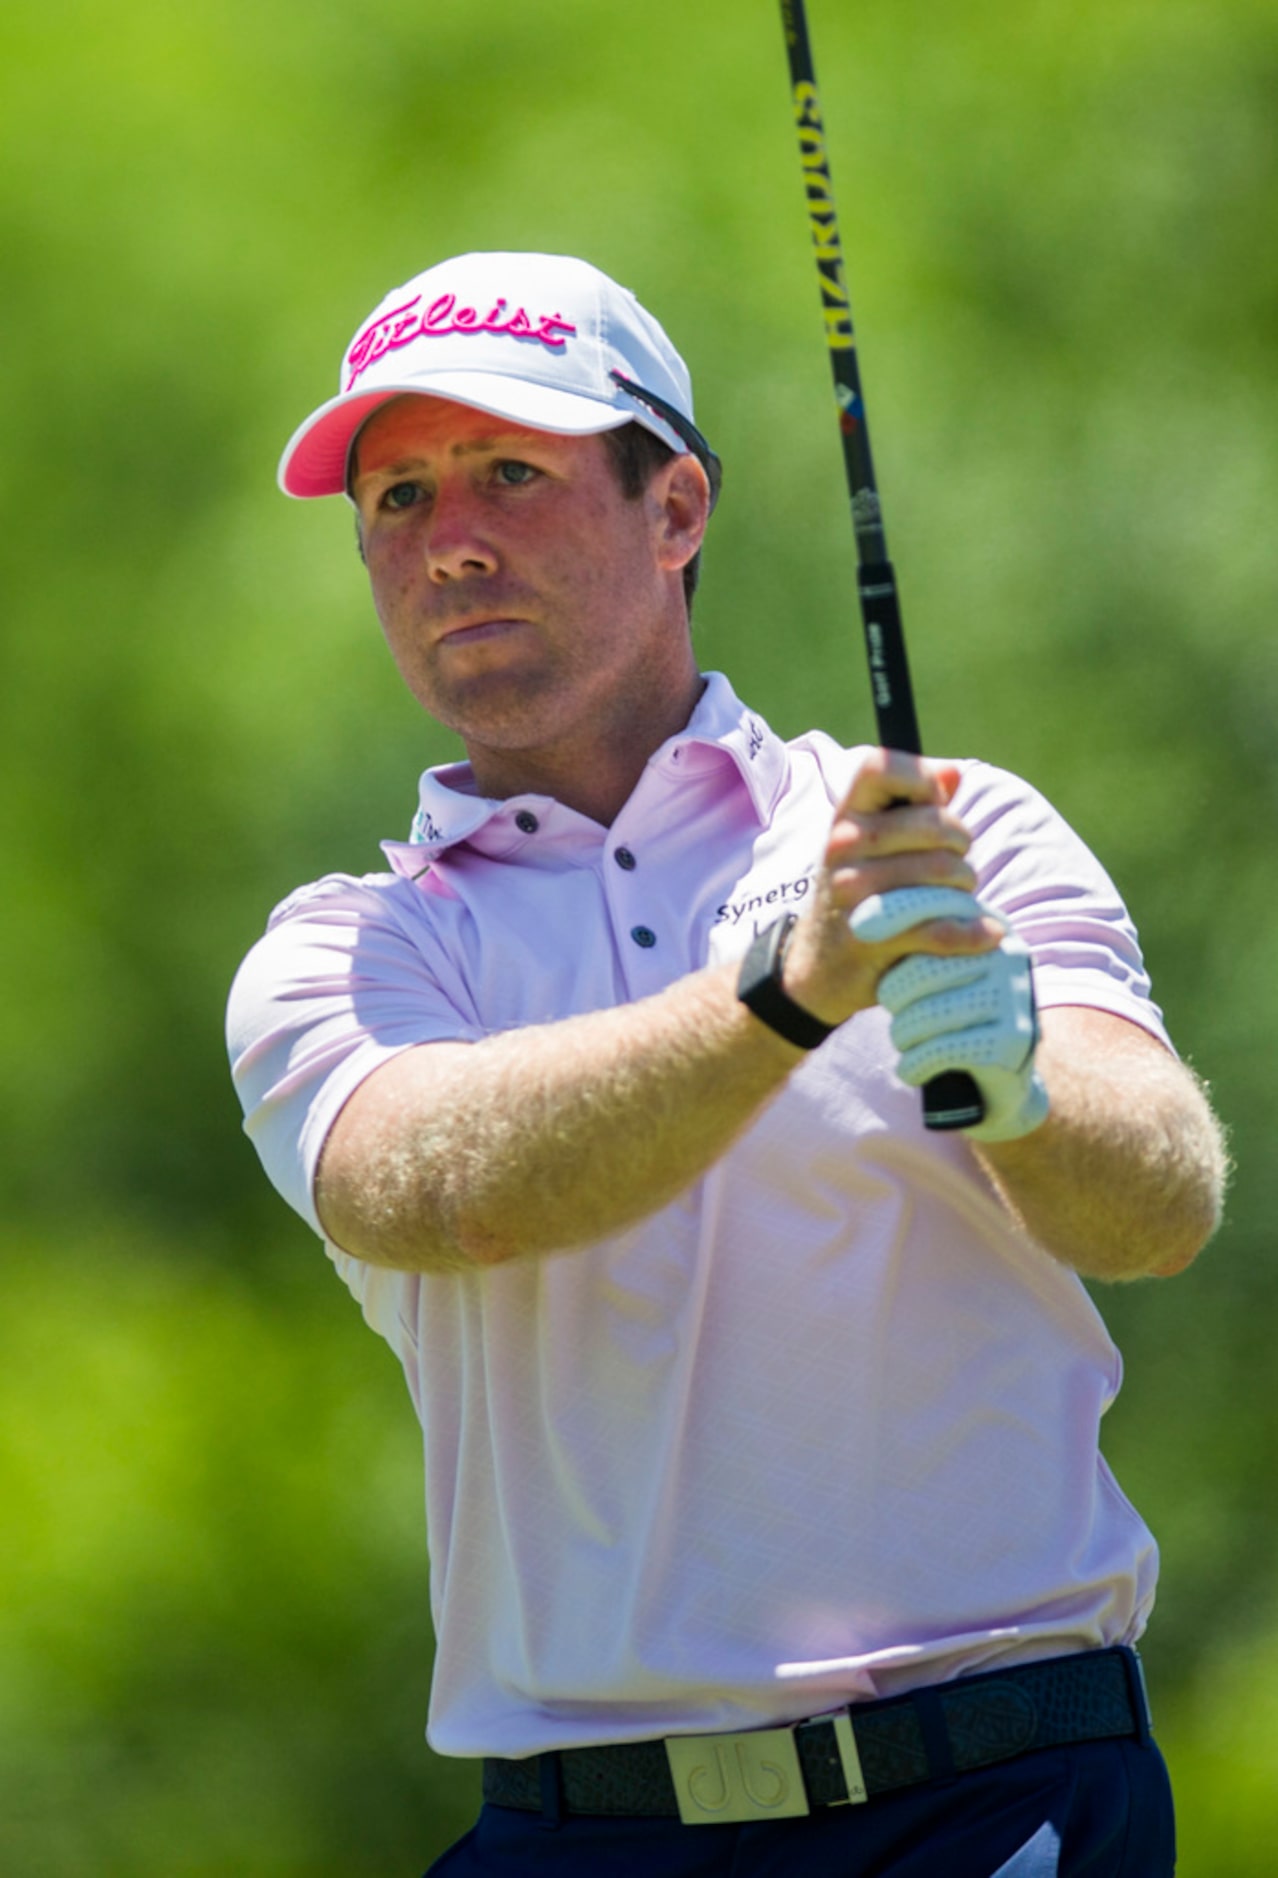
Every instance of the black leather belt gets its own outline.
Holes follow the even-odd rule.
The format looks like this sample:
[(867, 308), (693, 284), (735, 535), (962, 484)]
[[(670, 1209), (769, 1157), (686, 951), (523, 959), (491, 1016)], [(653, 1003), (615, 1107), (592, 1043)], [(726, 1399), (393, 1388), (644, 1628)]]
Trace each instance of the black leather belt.
[(1141, 1667), (1134, 1649), (1111, 1647), (973, 1675), (782, 1727), (566, 1750), (521, 1760), (489, 1759), (484, 1762), (483, 1793), (486, 1803), (518, 1809), (609, 1816), (679, 1816), (688, 1824), (799, 1816), (815, 1807), (853, 1803), (996, 1764), (1039, 1749), (1128, 1736), (1147, 1743), (1151, 1730)]

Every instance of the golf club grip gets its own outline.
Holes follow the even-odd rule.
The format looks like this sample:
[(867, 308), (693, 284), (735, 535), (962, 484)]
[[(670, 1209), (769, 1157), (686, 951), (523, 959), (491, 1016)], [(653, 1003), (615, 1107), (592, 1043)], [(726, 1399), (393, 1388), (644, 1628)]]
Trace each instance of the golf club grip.
[[(894, 571), (890, 562), (874, 470), (825, 135), (803, 0), (780, 0), (788, 56), (796, 127), (837, 407), (858, 563), (858, 591), (878, 739), (883, 748), (922, 754)], [(933, 1078), (923, 1088), (923, 1119), (929, 1130), (953, 1130), (973, 1125), (984, 1118), (984, 1101), (972, 1076), (958, 1069)]]

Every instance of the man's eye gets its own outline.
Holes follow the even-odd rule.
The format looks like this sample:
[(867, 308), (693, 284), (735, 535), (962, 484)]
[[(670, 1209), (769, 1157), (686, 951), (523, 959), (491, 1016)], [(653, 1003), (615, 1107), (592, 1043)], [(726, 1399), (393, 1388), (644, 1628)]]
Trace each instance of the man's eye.
[(503, 460), (496, 465), (495, 474), (499, 481), (509, 486), (520, 486), (531, 482), (538, 474), (537, 470), (529, 464), (516, 460)]
[(404, 481), (388, 487), (382, 498), (383, 506), (393, 510), (407, 509), (420, 499), (422, 487), (414, 482)]

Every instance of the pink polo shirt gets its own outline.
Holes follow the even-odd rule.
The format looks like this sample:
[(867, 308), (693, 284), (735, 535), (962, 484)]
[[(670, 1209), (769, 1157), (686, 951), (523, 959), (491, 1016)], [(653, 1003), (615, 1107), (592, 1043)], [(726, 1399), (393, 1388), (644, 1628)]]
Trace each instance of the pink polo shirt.
[[(1098, 1452), (1098, 1422), (1119, 1388), (1121, 1361), (1080, 1280), (1010, 1225), (963, 1137), (925, 1132), (916, 1093), (897, 1081), (884, 1012), (859, 1014), (800, 1065), (779, 1097), (701, 1181), (639, 1226), (569, 1255), (463, 1274), (419, 1275), (370, 1266), (327, 1245), (333, 1264), (401, 1361), (423, 1429), (436, 1662), (428, 1736), (441, 1753), (521, 1756), (558, 1746), (764, 1725), (986, 1667), (1137, 1638), (1153, 1601), (1157, 1549)], [(384, 843), (392, 874), (328, 877), (284, 901), (236, 978), (229, 1010), (230, 1054), (250, 1136), (277, 1188), (318, 1233), (312, 1179), (326, 1132), (358, 1083), (400, 1050), (436, 1039), (470, 1039), (635, 1000), (706, 964), (739, 957), (758, 928), (802, 902), (858, 757), (817, 732), (785, 745), (714, 674), (686, 730), (659, 749), (610, 829), (543, 797), (477, 798), (464, 764), (425, 775), (411, 843)], [(1033, 951), (1040, 1004), (1093, 1005), (1165, 1037), (1128, 915), (1100, 864), (1039, 794), (1003, 771), (966, 763), (956, 805), (973, 833), (980, 894), (1010, 917)]]

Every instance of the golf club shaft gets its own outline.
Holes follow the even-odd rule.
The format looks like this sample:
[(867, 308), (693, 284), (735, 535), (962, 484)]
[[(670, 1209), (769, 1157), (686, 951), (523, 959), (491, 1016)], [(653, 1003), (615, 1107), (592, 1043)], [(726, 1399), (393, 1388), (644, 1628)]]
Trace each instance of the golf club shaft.
[[(888, 553), (881, 506), (874, 470), (824, 129), (803, 0), (781, 0), (796, 126), (836, 399), (858, 563), (858, 591), (878, 739), (882, 747), (920, 755), (922, 750), (908, 666), (895, 575)], [(955, 1129), (982, 1120), (984, 1105), (975, 1081), (964, 1071), (948, 1071), (929, 1082), (923, 1090), (925, 1123), (931, 1129)]]

